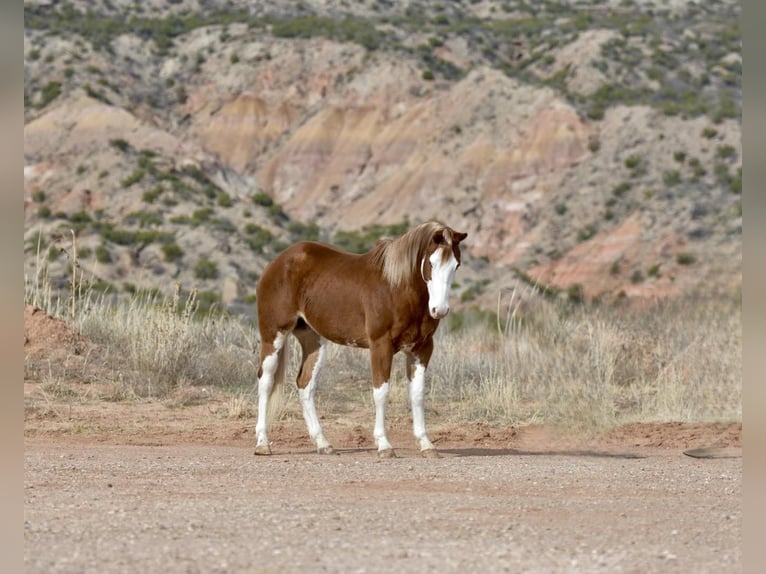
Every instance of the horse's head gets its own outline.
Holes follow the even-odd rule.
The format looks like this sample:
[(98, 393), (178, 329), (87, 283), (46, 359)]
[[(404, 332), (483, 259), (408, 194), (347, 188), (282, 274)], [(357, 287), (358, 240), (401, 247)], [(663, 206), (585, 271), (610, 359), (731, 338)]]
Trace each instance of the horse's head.
[(441, 319), (449, 313), (449, 293), (457, 269), (461, 263), (461, 253), (459, 244), (466, 238), (468, 234), (455, 231), (447, 227), (434, 231), (424, 257), (421, 262), (421, 273), (427, 287), (429, 299), (428, 307), (431, 317), (435, 319)]

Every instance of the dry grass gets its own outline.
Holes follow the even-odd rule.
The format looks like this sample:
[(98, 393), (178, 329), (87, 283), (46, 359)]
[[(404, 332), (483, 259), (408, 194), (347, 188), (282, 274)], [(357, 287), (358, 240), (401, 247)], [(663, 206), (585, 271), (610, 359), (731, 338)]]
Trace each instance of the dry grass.
[[(565, 305), (527, 295), (522, 303), (514, 297), (496, 328), (474, 327), (455, 332), (440, 329), (427, 378), (427, 407), (453, 422), (478, 420), (502, 424), (547, 423), (580, 431), (595, 430), (632, 421), (741, 421), (741, 309), (738, 299), (676, 300), (643, 310)], [(78, 330), (105, 350), (100, 359), (110, 374), (98, 386), (101, 400), (161, 400), (176, 408), (203, 402), (213, 395), (228, 394), (224, 417), (249, 419), (255, 416), (258, 339), (255, 327), (228, 315), (198, 317), (194, 296), (182, 301), (178, 294), (166, 300), (135, 298), (117, 303), (85, 292), (73, 305), (46, 297), (46, 287), (27, 287), (27, 302), (38, 304), (49, 313), (73, 322)], [(372, 408), (367, 351), (331, 346), (319, 383), (318, 404), (321, 414), (341, 416), (352, 402)], [(300, 350), (292, 340), (287, 371), (288, 384), (277, 392), (273, 419), (301, 416), (293, 381), (298, 369)], [(396, 357), (392, 380), (391, 413), (409, 415), (403, 357)], [(43, 396), (70, 392), (58, 373), (51, 372), (41, 386)]]

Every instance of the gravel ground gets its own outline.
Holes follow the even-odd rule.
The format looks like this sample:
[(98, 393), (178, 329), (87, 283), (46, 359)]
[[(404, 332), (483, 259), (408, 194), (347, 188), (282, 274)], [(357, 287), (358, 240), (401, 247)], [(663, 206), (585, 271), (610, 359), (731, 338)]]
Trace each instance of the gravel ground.
[(28, 441), (25, 456), (25, 564), (27, 573), (90, 572), (239, 572), (597, 572), (741, 572), (742, 458), (693, 459), (678, 451), (638, 448), (631, 452), (569, 451), (539, 454), (505, 450), (444, 450), (441, 460), (421, 460), (413, 450), (399, 449), (397, 459), (380, 461), (370, 449), (345, 450), (338, 456), (321, 456), (305, 451), (254, 458), (251, 447), (211, 446), (111, 446)]

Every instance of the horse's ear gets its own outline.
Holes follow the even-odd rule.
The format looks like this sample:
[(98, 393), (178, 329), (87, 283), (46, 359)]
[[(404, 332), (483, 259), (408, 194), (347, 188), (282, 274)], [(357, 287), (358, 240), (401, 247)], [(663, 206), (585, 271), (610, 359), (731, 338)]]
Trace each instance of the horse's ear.
[(468, 233), (456, 232), (457, 231), (453, 232), (453, 236), (454, 244), (458, 244), (464, 240), (467, 237)]
[(435, 244), (440, 245), (446, 243), (443, 230), (440, 230), (433, 234), (432, 240), (433, 240)]

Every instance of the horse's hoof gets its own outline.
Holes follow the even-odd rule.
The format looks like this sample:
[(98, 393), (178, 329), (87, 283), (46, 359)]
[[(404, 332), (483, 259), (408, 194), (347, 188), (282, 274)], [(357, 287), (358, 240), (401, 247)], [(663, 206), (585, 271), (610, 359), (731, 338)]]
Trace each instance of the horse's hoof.
[(318, 448), (317, 450), (318, 454), (323, 455), (327, 455), (338, 454), (332, 446), (328, 446), (326, 447)]
[(396, 456), (395, 451), (391, 448), (390, 448), (378, 451), (378, 457), (383, 459), (396, 458)]
[(265, 444), (266, 445), (257, 445), (254, 454), (257, 455), (270, 455), (273, 453), (272, 452), (269, 445)]
[(438, 451), (434, 448), (430, 448), (421, 451), (421, 455), (425, 458), (432, 459), (436, 459), (441, 458), (441, 456)]

